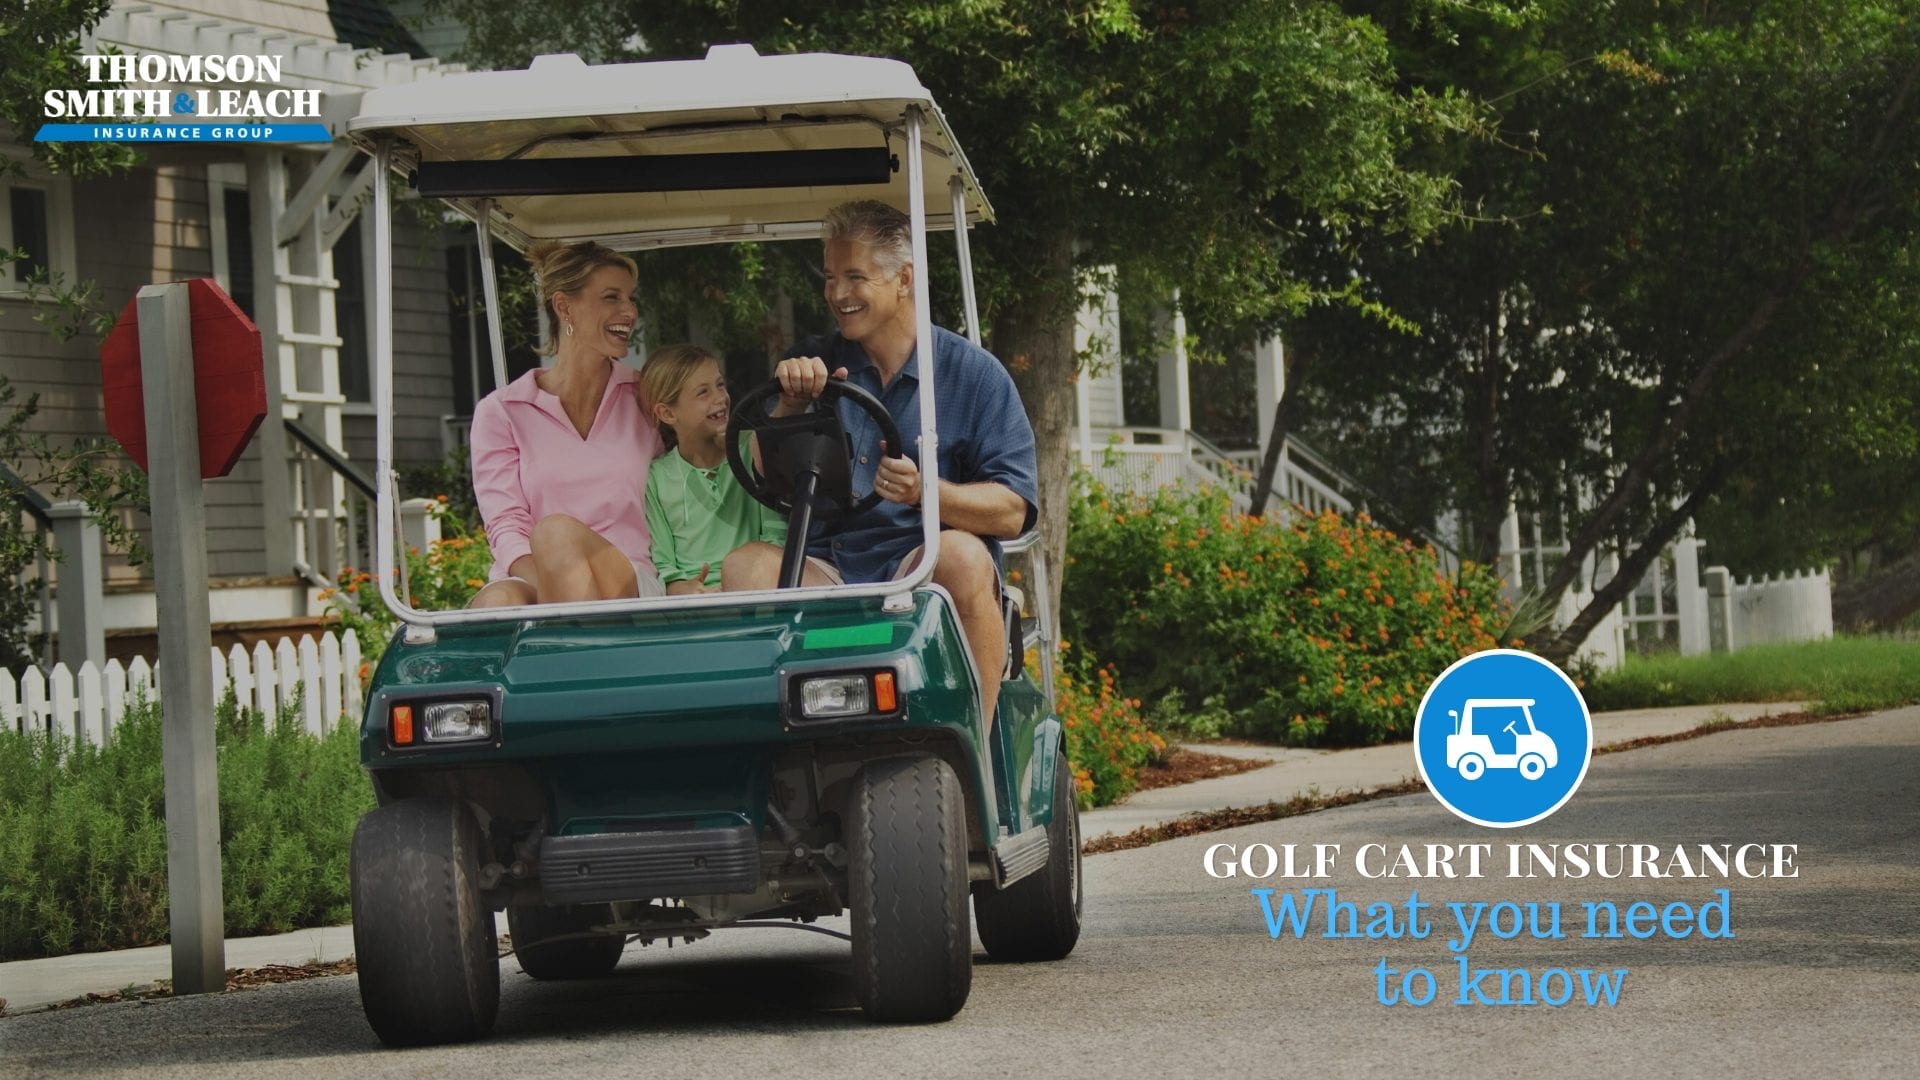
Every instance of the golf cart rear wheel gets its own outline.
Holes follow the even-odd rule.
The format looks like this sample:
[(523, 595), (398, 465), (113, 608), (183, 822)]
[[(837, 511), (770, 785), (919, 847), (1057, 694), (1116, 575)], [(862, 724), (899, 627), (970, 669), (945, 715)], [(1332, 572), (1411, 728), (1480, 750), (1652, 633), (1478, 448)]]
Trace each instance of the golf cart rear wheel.
[(1080, 933), (1083, 903), (1078, 809), (1072, 773), (1063, 754), (1056, 757), (1050, 822), (1047, 827), (1049, 851), (1047, 866), (1003, 889), (995, 889), (990, 881), (981, 884), (974, 898), (978, 933), (990, 956), (999, 961), (1052, 961), (1070, 955)]
[(1468, 781), (1478, 780), (1485, 770), (1485, 762), (1478, 754), (1467, 754), (1461, 758), (1457, 765), (1457, 769), (1462, 778)]
[(467, 1041), (490, 1033), (499, 1007), (499, 969), (493, 912), (482, 902), (477, 877), (484, 848), (480, 826), (464, 803), (444, 798), (419, 798), (390, 803), (361, 817), (351, 848), (351, 901), (359, 986), (366, 1018), (381, 1041), (396, 1047)]
[(968, 840), (964, 816), (965, 797), (954, 771), (938, 757), (911, 757), (875, 761), (864, 767), (853, 788), (848, 826), (854, 985), (862, 1009), (875, 1020), (927, 1023), (949, 1019), (963, 1007), (970, 991), (972, 962), (967, 880)]
[(539, 980), (568, 980), (601, 978), (614, 971), (622, 955), (626, 938), (619, 934), (582, 937), (596, 923), (604, 925), (612, 921), (610, 908), (604, 904), (563, 907), (536, 905), (512, 905), (506, 912), (516, 960), (528, 975)]

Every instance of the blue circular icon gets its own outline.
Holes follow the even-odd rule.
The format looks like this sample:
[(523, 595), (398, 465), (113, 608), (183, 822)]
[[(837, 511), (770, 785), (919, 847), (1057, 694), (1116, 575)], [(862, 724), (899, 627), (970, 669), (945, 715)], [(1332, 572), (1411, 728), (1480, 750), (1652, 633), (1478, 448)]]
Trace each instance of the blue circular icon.
[(1590, 713), (1576, 686), (1558, 667), (1530, 653), (1506, 648), (1476, 653), (1454, 662), (1429, 686), (1416, 714), (1413, 737), (1419, 775), (1441, 804), (1465, 820), (1495, 829), (1523, 826), (1543, 819), (1567, 803), (1584, 778), (1591, 758), (1593, 739)]

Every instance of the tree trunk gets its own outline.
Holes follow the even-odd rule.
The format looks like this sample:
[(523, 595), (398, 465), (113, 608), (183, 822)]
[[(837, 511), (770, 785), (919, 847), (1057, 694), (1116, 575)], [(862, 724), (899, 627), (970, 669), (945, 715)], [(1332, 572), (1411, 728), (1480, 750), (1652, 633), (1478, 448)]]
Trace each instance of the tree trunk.
[(1016, 383), (1036, 437), (1039, 525), (1050, 585), (1052, 609), (1059, 619), (1061, 590), (1065, 571), (1065, 553), (1075, 412), (1075, 380), (1078, 376), (1072, 303), (1059, 298), (1074, 296), (1072, 238), (1062, 233), (1035, 247), (1029, 265), (1044, 284), (1041, 288), (1020, 291), (1018, 300), (1003, 306), (993, 321), (991, 339), (993, 351), (1007, 366)]
[(1251, 493), (1250, 514), (1256, 518), (1265, 516), (1268, 501), (1273, 492), (1281, 453), (1287, 437), (1292, 403), (1297, 399), (1298, 382), (1305, 374), (1304, 364), (1297, 358), (1288, 366), (1283, 390), (1276, 404), (1271, 433), (1264, 455), (1260, 472)]
[[(1475, 493), (1479, 507), (1469, 516), (1471, 534), (1468, 556), (1485, 566), (1498, 567), (1502, 544), (1502, 531), (1511, 500), (1510, 476), (1498, 453), (1497, 430), (1503, 418), (1500, 408), (1505, 366), (1499, 317), (1503, 304), (1503, 294), (1497, 294), (1485, 324), (1479, 375), (1468, 414), (1475, 443), (1474, 459)], [(1508, 583), (1517, 589), (1521, 582)]]
[(1725, 476), (1725, 469), (1716, 469), (1701, 481), (1682, 504), (1660, 519), (1621, 564), (1614, 576), (1568, 624), (1536, 651), (1557, 664), (1564, 664), (1605, 616), (1628, 597), (1638, 585), (1648, 568), (1708, 497), (1720, 488)]

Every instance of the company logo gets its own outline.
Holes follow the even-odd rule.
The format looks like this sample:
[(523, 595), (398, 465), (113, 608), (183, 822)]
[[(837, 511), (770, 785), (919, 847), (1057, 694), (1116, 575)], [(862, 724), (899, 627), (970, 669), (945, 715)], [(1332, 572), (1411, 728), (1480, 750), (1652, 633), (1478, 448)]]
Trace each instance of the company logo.
[(1558, 667), (1530, 653), (1502, 648), (1476, 653), (1453, 663), (1429, 686), (1416, 714), (1413, 739), (1419, 773), (1435, 797), (1458, 817), (1483, 826), (1501, 828), (1523, 826), (1545, 818), (1567, 802), (1583, 780), (1590, 762), (1593, 740), (1590, 714), (1576, 686)]
[(282, 87), (282, 57), (270, 55), (232, 55), (88, 54), (80, 57), (87, 73), (88, 86), (48, 89), (42, 95), (43, 124), (35, 141), (188, 142), (331, 141), (320, 119), (320, 91)]

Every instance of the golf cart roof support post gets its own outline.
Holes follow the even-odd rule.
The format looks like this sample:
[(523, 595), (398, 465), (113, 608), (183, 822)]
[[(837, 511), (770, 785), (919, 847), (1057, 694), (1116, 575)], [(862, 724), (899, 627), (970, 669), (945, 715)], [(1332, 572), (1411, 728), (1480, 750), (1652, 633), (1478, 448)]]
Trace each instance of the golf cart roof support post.
[(913, 286), (916, 320), (916, 349), (920, 354), (921, 375), (918, 389), (921, 426), (919, 451), (921, 463), (933, 463), (931, 484), (922, 479), (923, 556), (918, 567), (900, 583), (903, 589), (916, 589), (930, 580), (939, 555), (939, 493), (935, 387), (936, 382), (929, 284), (924, 167), (922, 137), (925, 115), (919, 106), (910, 106), (906, 109), (908, 190), (911, 239), (915, 269)]
[(381, 139), (373, 163), (378, 179), (374, 184), (374, 293), (373, 320), (374, 396), (376, 416), (376, 472), (382, 497), (376, 497), (375, 575), (379, 592), (391, 611), (400, 611), (405, 608), (396, 592), (396, 552), (397, 498), (386, 494), (394, 488), (389, 478), (394, 475), (393, 356), (393, 297), (391, 159), (391, 140)]
[(506, 386), (507, 380), (496, 268), (492, 253), (491, 220), (493, 199), (479, 199), (475, 217), (477, 244), (486, 309), (488, 332), (495, 389)]
[(983, 331), (980, 325), (971, 261), (969, 226), (966, 214), (965, 199), (966, 190), (963, 176), (957, 170), (949, 181), (955, 237), (967, 324), (967, 336), (977, 347), (983, 347)]

